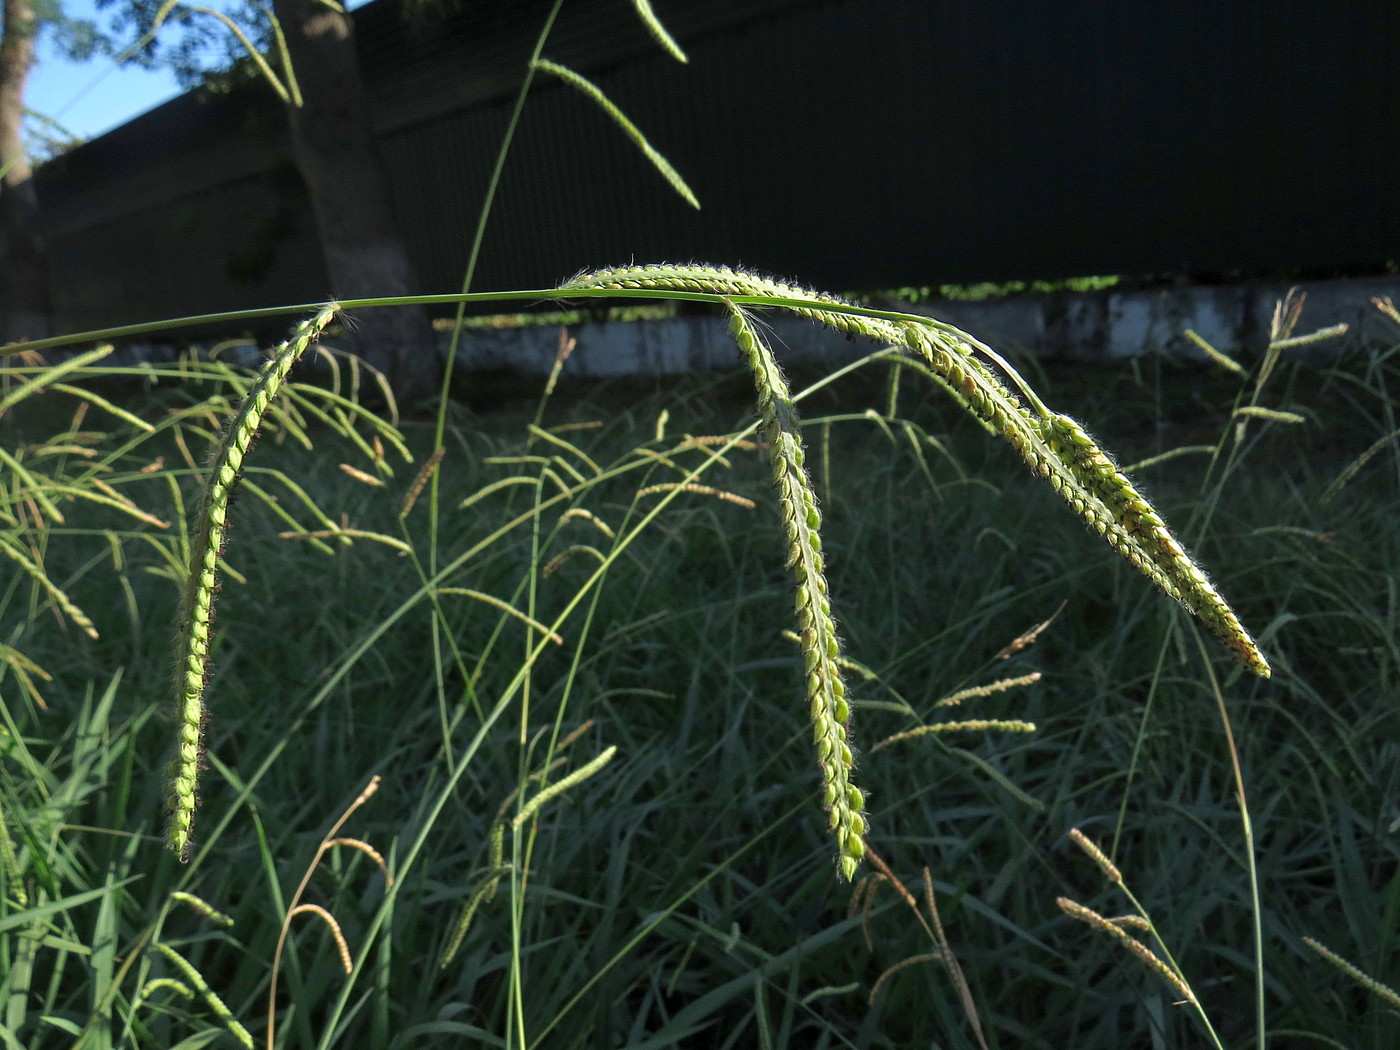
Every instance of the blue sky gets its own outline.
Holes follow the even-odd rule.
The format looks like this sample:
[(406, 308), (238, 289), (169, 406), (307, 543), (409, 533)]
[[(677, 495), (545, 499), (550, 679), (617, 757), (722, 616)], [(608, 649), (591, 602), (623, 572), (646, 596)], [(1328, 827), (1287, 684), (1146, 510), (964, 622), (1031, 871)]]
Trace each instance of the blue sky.
[[(117, 68), (110, 58), (98, 58), (86, 63), (70, 63), (56, 55), (46, 34), (40, 41), (37, 61), (31, 73), (26, 93), (26, 107), (53, 119), (80, 139), (92, 138), (180, 94), (180, 89), (169, 71), (148, 71), (133, 67)], [(65, 0), (64, 8), (69, 17), (93, 19), (102, 27), (110, 16), (96, 11), (93, 0)]]
[[(168, 70), (146, 70), (130, 66), (117, 67), (110, 58), (100, 58), (84, 63), (70, 63), (54, 53), (51, 42), (41, 37), (37, 62), (30, 76), (26, 94), (26, 107), (52, 119), (81, 140), (96, 137), (177, 96), (181, 90)], [(71, 17), (91, 19), (104, 29), (110, 19), (110, 12), (97, 12), (94, 0), (63, 0), (64, 11)], [(347, 6), (355, 9), (367, 0), (352, 0)]]

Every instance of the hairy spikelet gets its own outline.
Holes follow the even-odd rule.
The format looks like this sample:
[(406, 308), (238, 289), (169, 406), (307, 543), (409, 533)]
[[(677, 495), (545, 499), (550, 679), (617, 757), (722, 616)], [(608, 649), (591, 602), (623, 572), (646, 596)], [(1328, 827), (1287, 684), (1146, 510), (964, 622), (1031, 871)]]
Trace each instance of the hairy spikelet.
[(1148, 501), (1110, 457), (1072, 418), (1045, 410), (1032, 411), (965, 345), (949, 339), (946, 333), (905, 325), (906, 345), (918, 351), (951, 388), (966, 410), (1007, 440), (1022, 457), (1114, 549), (1165, 592), (1194, 614), (1255, 673), (1267, 678), (1271, 670), (1261, 651), (1198, 564), (1190, 557)]
[(638, 490), (636, 495), (639, 497), (678, 490), (693, 494), (706, 495), (729, 502), (747, 509), (752, 509), (756, 506), (753, 501), (731, 492), (696, 483), (686, 483), (672, 482), (652, 485)]
[(350, 950), (339, 923), (329, 911), (317, 904), (303, 903), (288, 911), (287, 922), (299, 914), (311, 914), (321, 919), (328, 929), (336, 946), (338, 956), (344, 972), (348, 975), (354, 973)]
[(476, 912), (482, 903), (490, 900), (494, 896), (499, 881), (512, 870), (510, 866), (502, 864), (489, 868), (474, 889), (455, 925), (451, 936), (439, 959), (438, 968), (445, 968), (457, 954), (471, 926)]
[(176, 752), (167, 769), (168, 844), (184, 862), (189, 858), (206, 717), (205, 694), (218, 572), (228, 523), (229, 503), (245, 459), (270, 403), (277, 394), (293, 364), (335, 315), (337, 307), (331, 303), (297, 328), (289, 339), (278, 347), (253, 384), (227, 428), (213, 458), (198, 513), (193, 520), (190, 561), (179, 621), (175, 678)]
[(592, 777), (610, 762), (617, 752), (617, 746), (611, 746), (589, 762), (539, 792), (523, 805), (513, 820), (512, 826), (517, 829), (534, 817), (543, 806), (553, 799), (567, 792), (575, 786)]
[(1394, 1008), (1400, 1009), (1400, 992), (1370, 976), (1311, 937), (1303, 937), (1302, 940), (1316, 953), (1340, 971)]
[(877, 751), (893, 744), (925, 736), (946, 734), (956, 732), (975, 732), (984, 733), (996, 731), (1018, 733), (1032, 733), (1037, 731), (1037, 724), (1023, 720), (993, 719), (968, 719), (921, 726), (892, 735), (877, 743), (871, 750)]
[(169, 898), (175, 902), (184, 903), (219, 926), (230, 927), (234, 925), (234, 920), (218, 910), (198, 896), (184, 891), (172, 891)]
[(796, 611), (806, 679), (806, 695), (823, 783), (823, 803), (837, 843), (840, 873), (850, 881), (865, 851), (864, 796), (850, 779), (854, 758), (849, 742), (849, 706), (839, 664), (841, 654), (825, 578), (820, 535), (821, 520), (811, 483), (804, 469), (804, 452), (791, 393), (769, 350), (741, 309), (730, 304), (730, 329), (753, 370), (758, 396), (761, 432), (766, 440), (788, 546), (788, 564), (796, 584)]
[(401, 506), (399, 516), (401, 520), (407, 517), (430, 478), (436, 473), (445, 455), (446, 450), (445, 446), (439, 446), (435, 451), (424, 463), (417, 473)]
[(328, 848), (335, 847), (345, 847), (358, 851), (370, 859), (378, 868), (389, 886), (393, 885), (394, 879), (382, 854), (370, 844), (364, 840), (351, 837), (336, 837), (328, 840), (326, 844)]
[(497, 821), (493, 826), (489, 844), (489, 863), (486, 871), (474, 890), (456, 924), (447, 945), (439, 959), (439, 969), (447, 966), (458, 951), (470, 927), (475, 913), (481, 904), (494, 898), (497, 886), (502, 877), (510, 873), (512, 869), (504, 861), (503, 844), (505, 823)]
[(1071, 839), (1099, 868), (1109, 882), (1121, 886), (1124, 882), (1122, 874), (1117, 867), (1107, 856), (1098, 845), (1081, 832), (1078, 828), (1072, 828), (1068, 834)]
[(1032, 685), (1040, 681), (1042, 677), (1041, 672), (1032, 672), (1025, 675), (1002, 679), (989, 683), (960, 690), (938, 700), (935, 706), (942, 707), (957, 706), (968, 700), (985, 697), (1012, 689)]
[(1184, 333), (1187, 339), (1203, 352), (1210, 360), (1220, 367), (1242, 378), (1247, 376), (1247, 370), (1235, 360), (1217, 349), (1192, 329), (1188, 328)]
[(1183, 1001), (1199, 1007), (1199, 1002), (1192, 990), (1178, 973), (1144, 944), (1124, 931), (1119, 925), (1083, 905), (1068, 898), (1060, 897), (1055, 902), (1065, 914), (1106, 934), (1118, 942), (1166, 982)]
[(139, 999), (144, 1000), (150, 999), (163, 990), (169, 990), (187, 1000), (193, 1000), (194, 992), (184, 983), (172, 978), (158, 978), (147, 982), (141, 989)]
[(218, 1017), (228, 1031), (245, 1047), (251, 1050), (254, 1044), (251, 1036), (218, 995), (210, 987), (201, 973), (189, 962), (166, 944), (157, 942), (152, 946), (173, 965), (182, 975), (187, 983), (199, 993), (212, 1012)]
[[(577, 275), (562, 287), (569, 288), (682, 290), (722, 295), (744, 295), (800, 300), (811, 305), (789, 308), (799, 315), (835, 327), (844, 332), (881, 339), (895, 332), (895, 326), (872, 318), (850, 316), (839, 311), (856, 305), (844, 300), (743, 270), (705, 265), (674, 265), (665, 264), (622, 267)], [(899, 342), (898, 338), (889, 338), (889, 342)]]
[(1071, 469), (1079, 486), (1108, 511), (1108, 519), (1094, 515), (1090, 521), (1115, 547), (1197, 617), (1254, 672), (1267, 678), (1271, 670), (1261, 651), (1198, 564), (1187, 553), (1151, 505), (1113, 461), (1074, 420), (1062, 415), (1051, 415), (1041, 422), (1047, 444)]

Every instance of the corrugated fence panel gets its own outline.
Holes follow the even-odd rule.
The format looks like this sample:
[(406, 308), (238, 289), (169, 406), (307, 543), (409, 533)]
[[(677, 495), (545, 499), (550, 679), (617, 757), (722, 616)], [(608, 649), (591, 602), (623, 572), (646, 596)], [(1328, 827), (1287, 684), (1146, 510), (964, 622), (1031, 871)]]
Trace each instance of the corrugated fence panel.
[[(636, 261), (701, 259), (754, 266), (834, 289), (1102, 273), (1318, 271), (1373, 266), (1397, 255), (1400, 153), (1393, 144), (1400, 108), (1391, 58), (1400, 12), (1390, 0), (1314, 0), (1282, 5), (1261, 0), (1078, 0), (1052, 5), (1036, 0), (859, 0), (749, 4), (718, 0), (656, 0), (660, 17), (699, 27), (684, 43), (692, 63), (680, 67), (633, 30), (603, 32), (627, 5), (577, 0), (547, 54), (588, 74), (627, 112), (694, 187), (704, 209), (688, 209), (591, 102), (547, 76), (538, 79), (511, 150), (474, 287), (532, 287), (554, 283), (582, 268)], [(178, 173), (143, 186), (126, 215), (56, 230), (60, 258), (52, 279), (65, 323), (81, 327), (124, 319), (325, 296), (306, 204), (277, 179), (279, 149), (269, 146), (254, 170), (181, 194)], [(494, 15), (458, 35), (480, 54), (499, 31), (501, 60), (477, 77), (451, 75), (452, 33), (414, 45), (383, 0), (360, 14), (367, 79), (385, 97), (380, 145), (398, 216), (426, 291), (455, 291), (512, 100), (505, 68), (520, 68), (531, 33)], [(181, 290), (142, 295), (149, 276), (105, 297), (92, 290), (116, 285), (108, 270), (136, 251), (161, 253)], [(76, 180), (50, 179), (44, 203), (69, 216), (82, 213), (85, 190)], [(123, 148), (128, 169), (140, 159), (140, 129), (132, 125), (77, 151)], [(208, 178), (208, 128), (184, 169)], [(198, 205), (208, 234), (181, 233), (180, 216)], [(543, 7), (521, 5), (533, 27)]]
[(588, 103), (561, 85), (539, 84), (513, 147), (478, 283), (494, 287), (546, 284), (579, 268), (635, 259), (692, 258), (741, 262), (843, 289), (919, 282), (1108, 273), (1271, 271), (1369, 265), (1392, 256), (1400, 222), (1385, 204), (1400, 167), (1383, 127), (1399, 115), (1377, 32), (1397, 19), (1382, 3), (1142, 2), (871, 3), (867, 1), (808, 6), (687, 44), (693, 63), (681, 68), (654, 54), (589, 72), (691, 181), (705, 208), (691, 214)]

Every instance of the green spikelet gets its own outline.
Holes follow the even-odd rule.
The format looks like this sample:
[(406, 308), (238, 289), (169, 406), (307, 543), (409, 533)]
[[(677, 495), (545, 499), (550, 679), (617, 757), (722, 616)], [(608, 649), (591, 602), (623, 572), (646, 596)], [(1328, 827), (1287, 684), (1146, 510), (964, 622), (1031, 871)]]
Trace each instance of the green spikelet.
[(789, 551), (787, 562), (796, 586), (796, 614), (803, 657), (807, 699), (823, 787), (823, 804), (837, 842), (839, 871), (849, 882), (864, 854), (865, 819), (863, 793), (850, 781), (854, 761), (849, 739), (850, 708), (839, 666), (841, 654), (824, 573), (820, 534), (821, 518), (806, 470), (798, 420), (789, 389), (771, 353), (741, 309), (730, 304), (730, 330), (751, 365), (757, 389), (761, 431), (768, 444), (770, 461)]
[(179, 622), (175, 679), (176, 752), (167, 769), (168, 844), (184, 862), (189, 860), (200, 767), (203, 759), (203, 737), (206, 713), (204, 700), (218, 572), (227, 525), (230, 497), (261, 421), (295, 361), (333, 318), (338, 306), (330, 303), (313, 318), (299, 325), (290, 338), (276, 349), (231, 420), (210, 464), (208, 481), (193, 523), (190, 562)]
[(1080, 484), (1107, 509), (1115, 530), (1098, 529), (1112, 544), (1196, 616), (1255, 673), (1267, 678), (1272, 672), (1261, 651), (1198, 564), (1188, 554), (1152, 506), (1114, 462), (1072, 418), (1052, 414), (1041, 421), (1047, 445), (1070, 466)]
[(167, 945), (157, 942), (152, 947), (168, 960), (182, 975), (189, 986), (199, 993), (212, 1012), (216, 1015), (230, 1033), (245, 1047), (252, 1050), (254, 1044), (250, 1034), (219, 996), (210, 987), (202, 974), (187, 960)]

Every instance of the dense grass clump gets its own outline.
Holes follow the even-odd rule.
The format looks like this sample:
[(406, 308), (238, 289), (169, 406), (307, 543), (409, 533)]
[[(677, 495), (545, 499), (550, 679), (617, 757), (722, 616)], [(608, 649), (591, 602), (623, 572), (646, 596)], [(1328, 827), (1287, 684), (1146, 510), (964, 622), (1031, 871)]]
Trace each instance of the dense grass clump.
[[(1390, 1046), (1394, 1003), (1320, 956), (1312, 941), (1391, 987), (1397, 981), (1397, 640), (1393, 568), (1399, 559), (1394, 352), (1356, 347), (1312, 365), (1277, 354), (1207, 373), (1156, 362), (1043, 376), (1037, 386), (1116, 449), (1143, 488), (1258, 637), (1275, 677), (1251, 676), (1066, 511), (1062, 499), (909, 364), (876, 360), (839, 378), (792, 376), (795, 420), (755, 435), (751, 374), (559, 393), (526, 411), (432, 424), (376, 420), (342, 387), (289, 381), (242, 468), (210, 649), (200, 806), (187, 866), (163, 849), (171, 654), (207, 456), (254, 377), (188, 361), (140, 397), (90, 385), (91, 360), (38, 389), (38, 366), (5, 367), (3, 542), (15, 566), (0, 590), (1, 1021), (14, 1045), (169, 1046), (208, 1036), (311, 1046), (1130, 1046), (1252, 1043), (1261, 1012), (1271, 1045)], [(773, 483), (773, 433), (800, 434), (807, 488), (820, 511), (823, 588), (836, 612), (867, 858), (850, 886), (835, 879), (813, 734), (802, 634), (794, 635), (791, 540)]]

